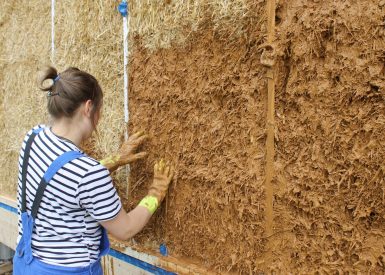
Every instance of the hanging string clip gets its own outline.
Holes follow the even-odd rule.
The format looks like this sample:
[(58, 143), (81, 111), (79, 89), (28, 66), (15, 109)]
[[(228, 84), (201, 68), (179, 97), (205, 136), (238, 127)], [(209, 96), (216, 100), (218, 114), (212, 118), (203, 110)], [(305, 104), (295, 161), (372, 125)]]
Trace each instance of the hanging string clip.
[(121, 0), (123, 1), (119, 4), (118, 9), (118, 10), (123, 17), (127, 17), (128, 15), (128, 5), (126, 0)]

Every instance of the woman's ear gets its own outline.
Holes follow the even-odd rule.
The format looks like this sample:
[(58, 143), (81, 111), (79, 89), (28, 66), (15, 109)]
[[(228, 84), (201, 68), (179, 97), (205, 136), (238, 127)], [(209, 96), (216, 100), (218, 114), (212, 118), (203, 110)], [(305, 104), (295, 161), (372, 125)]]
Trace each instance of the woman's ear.
[(91, 117), (93, 113), (92, 110), (93, 112), (93, 102), (91, 100), (87, 100), (84, 104), (85, 104), (84, 107), (84, 113), (88, 118), (92, 118)]

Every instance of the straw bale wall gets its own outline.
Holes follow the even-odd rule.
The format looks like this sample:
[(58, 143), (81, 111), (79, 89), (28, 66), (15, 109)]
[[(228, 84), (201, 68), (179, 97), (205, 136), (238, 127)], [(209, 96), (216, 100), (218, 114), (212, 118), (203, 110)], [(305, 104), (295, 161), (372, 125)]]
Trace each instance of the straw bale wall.
[(204, 0), (155, 0), (157, 1), (147, 0), (143, 1), (137, 0), (129, 0), (131, 23), (130, 23), (132, 32), (137, 36), (141, 38), (141, 44), (148, 49), (154, 50), (158, 48), (168, 48), (176, 44), (182, 44), (187, 41), (194, 32), (200, 29), (204, 26), (210, 26), (210, 28), (218, 33), (224, 32), (228, 35), (233, 36), (238, 36), (244, 33), (240, 20), (245, 17), (255, 16), (248, 7), (247, 1), (243, 0), (220, 1)]
[[(98, 132), (85, 146), (87, 153), (99, 159), (118, 149), (124, 138), (125, 128), (124, 124), (123, 89), (123, 64), (122, 27), (121, 18), (116, 9), (117, 2), (109, 1), (67, 1), (57, 1), (55, 22), (56, 44), (55, 62), (60, 71), (69, 66), (75, 66), (94, 75), (103, 89), (104, 97), (103, 102), (102, 117), (98, 127)], [(114, 174), (116, 187), (125, 189), (127, 183), (126, 174), (123, 170)]]
[[(143, 148), (150, 153), (148, 158), (133, 165), (128, 193), (125, 174), (123, 170), (113, 176), (127, 211), (135, 206), (144, 195), (151, 180), (153, 160), (163, 157), (175, 164), (176, 176), (166, 200), (147, 228), (130, 242), (138, 249), (154, 250), (162, 243), (166, 244), (171, 255), (187, 259), (218, 273), (257, 274), (263, 271), (285, 274), (332, 273), (384, 273), (385, 192), (383, 162), (385, 151), (382, 136), (385, 130), (385, 1), (307, 1), (299, 0), (277, 1), (276, 16), (276, 118), (273, 236), (266, 236), (264, 190), (267, 92), (265, 70), (260, 63), (261, 47), (266, 38), (265, 15), (266, 1), (181, 1), (174, 0), (156, 1), (131, 0), (129, 4), (131, 9), (129, 82), (130, 132), (141, 129), (147, 132), (151, 138)], [(50, 61), (50, 6), (29, 1), (26, 8), (4, 2), (0, 3), (0, 81), (1, 164), (6, 168), (0, 169), (1, 190), (12, 195), (15, 191), (17, 155), (23, 133), (36, 123), (47, 120), (44, 95), (40, 94), (33, 83), (37, 66)], [(90, 71), (98, 78), (105, 92), (104, 109), (98, 136), (86, 145), (87, 151), (98, 157), (117, 148), (123, 137), (124, 127), (123, 118), (121, 17), (114, 10), (118, 2), (70, 1), (57, 2), (55, 63), (60, 70), (71, 65)]]
[(14, 196), (17, 184), (17, 161), (21, 143), (26, 131), (36, 124), (41, 123), (46, 114), (44, 102), (45, 96), (39, 92), (35, 83), (37, 69), (39, 64), (50, 63), (50, 3), (46, 1), (37, 5), (37, 1), (29, 1), (17, 4), (11, 1), (1, 1), (0, 6), (0, 99), (1, 104), (0, 111), (0, 131), (1, 135), (0, 146), (1, 153), (0, 158), (1, 167), (0, 172), (0, 183), (1, 193)]

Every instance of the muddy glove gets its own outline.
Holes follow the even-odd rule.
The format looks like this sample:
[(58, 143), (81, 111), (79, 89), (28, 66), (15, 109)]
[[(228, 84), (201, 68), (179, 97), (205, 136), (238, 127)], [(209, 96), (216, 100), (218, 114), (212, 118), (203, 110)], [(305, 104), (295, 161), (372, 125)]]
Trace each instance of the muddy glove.
[(149, 189), (148, 194), (145, 198), (143, 198), (139, 205), (146, 207), (152, 215), (156, 210), (164, 198), (167, 192), (170, 183), (173, 177), (173, 172), (170, 166), (166, 164), (163, 159), (155, 164), (154, 169), (154, 175), (153, 182)]
[(135, 153), (136, 149), (144, 142), (147, 137), (143, 132), (138, 132), (130, 136), (128, 140), (124, 142), (118, 152), (107, 157), (100, 161), (100, 164), (104, 166), (111, 172), (115, 171), (119, 167), (133, 162), (137, 160), (141, 159), (148, 154), (144, 152)]

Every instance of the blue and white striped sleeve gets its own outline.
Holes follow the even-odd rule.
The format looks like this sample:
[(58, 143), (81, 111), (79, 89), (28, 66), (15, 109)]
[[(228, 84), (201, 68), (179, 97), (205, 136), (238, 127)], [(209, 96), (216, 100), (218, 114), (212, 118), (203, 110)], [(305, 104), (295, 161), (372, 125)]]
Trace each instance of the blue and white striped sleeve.
[(79, 205), (85, 209), (96, 221), (105, 221), (110, 220), (117, 216), (122, 206), (121, 201), (114, 186), (113, 186), (111, 177), (108, 170), (99, 164), (90, 168), (81, 181), (78, 188), (78, 195)]

